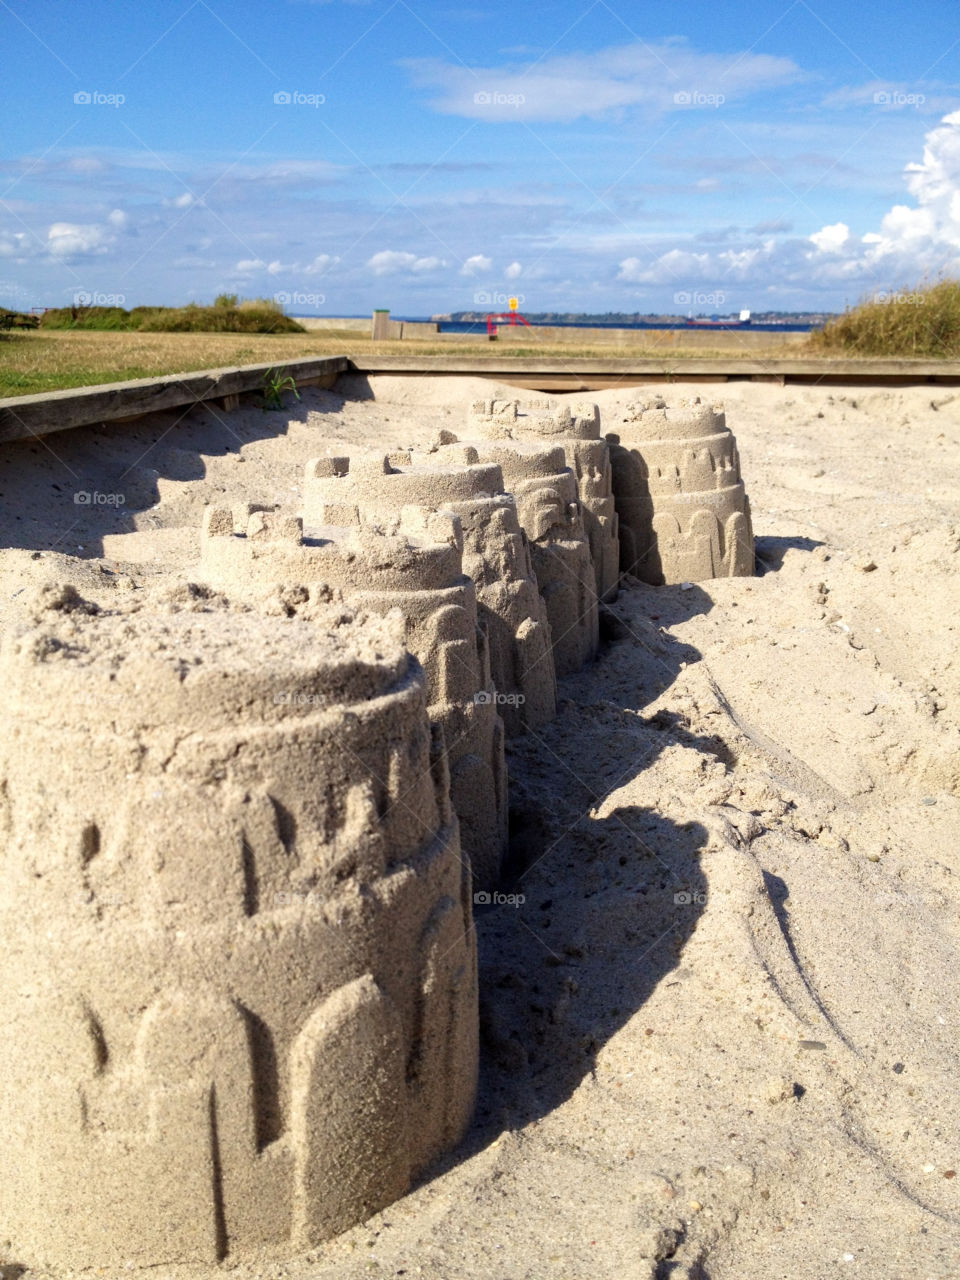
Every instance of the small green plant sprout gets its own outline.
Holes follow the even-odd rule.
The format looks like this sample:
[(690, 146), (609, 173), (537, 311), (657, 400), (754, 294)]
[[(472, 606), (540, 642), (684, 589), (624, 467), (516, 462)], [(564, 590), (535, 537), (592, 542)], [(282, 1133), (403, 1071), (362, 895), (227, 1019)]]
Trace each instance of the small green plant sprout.
[(290, 390), (298, 401), (300, 399), (294, 378), (285, 372), (284, 368), (268, 369), (264, 376), (262, 385), (263, 403), (263, 410), (279, 410), (283, 408), (283, 393)]

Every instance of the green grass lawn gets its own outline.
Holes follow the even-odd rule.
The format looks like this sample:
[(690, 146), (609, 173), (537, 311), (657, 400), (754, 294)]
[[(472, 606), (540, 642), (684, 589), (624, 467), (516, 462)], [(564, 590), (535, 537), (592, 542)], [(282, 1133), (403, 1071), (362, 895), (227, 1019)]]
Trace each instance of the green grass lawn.
[(718, 334), (716, 347), (681, 349), (658, 343), (655, 335), (638, 333), (636, 344), (618, 345), (539, 341), (494, 344), (485, 338), (405, 340), (373, 343), (367, 334), (350, 330), (315, 330), (300, 334), (184, 333), (43, 328), (0, 333), (0, 397), (34, 394), (119, 381), (248, 364), (268, 363), (278, 366), (295, 359), (339, 355), (467, 356), (518, 360), (556, 358), (558, 363), (579, 358), (612, 358), (663, 359), (719, 357), (753, 359), (774, 356), (807, 356), (807, 348), (778, 346), (774, 337), (769, 348), (747, 350)]

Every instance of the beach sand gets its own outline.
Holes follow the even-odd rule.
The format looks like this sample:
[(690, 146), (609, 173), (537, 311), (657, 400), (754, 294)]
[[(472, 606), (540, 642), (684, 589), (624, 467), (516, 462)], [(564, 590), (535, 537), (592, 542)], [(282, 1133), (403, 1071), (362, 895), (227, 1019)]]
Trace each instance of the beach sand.
[[(476, 1119), (464, 1143), (407, 1196), (365, 1224), (296, 1260), (226, 1268), (235, 1277), (390, 1278), (770, 1280), (943, 1280), (960, 1275), (960, 1158), (956, 1093), (960, 1070), (960, 660), (960, 393), (944, 388), (874, 389), (678, 384), (574, 396), (599, 402), (604, 432), (617, 432), (623, 404), (638, 397), (722, 399), (738, 444), (757, 537), (758, 576), (659, 588), (629, 582), (606, 614), (600, 659), (561, 684), (557, 720), (509, 744), (512, 849), (502, 902), (480, 907), (482, 1067)], [(103, 604), (164, 591), (197, 561), (203, 508), (213, 502), (298, 502), (307, 457), (427, 444), (441, 428), (464, 432), (468, 400), (512, 391), (474, 378), (346, 378), (331, 392), (309, 390), (284, 413), (195, 411), (6, 445), (0, 453), (0, 626), (17, 627), (39, 582), (68, 581)], [(164, 1277), (213, 1277), (212, 1268), (162, 1268)]]

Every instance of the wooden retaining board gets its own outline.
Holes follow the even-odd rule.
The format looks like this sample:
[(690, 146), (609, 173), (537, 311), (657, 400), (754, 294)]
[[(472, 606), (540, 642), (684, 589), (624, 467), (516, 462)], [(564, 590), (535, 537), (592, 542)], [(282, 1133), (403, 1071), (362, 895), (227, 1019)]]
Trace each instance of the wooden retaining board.
[[(227, 408), (236, 407), (237, 401), (230, 398), (261, 389), (265, 374), (280, 367), (275, 363), (217, 369), (78, 388), (36, 395), (0, 399), (0, 442), (51, 433), (85, 425), (120, 420), (216, 399), (227, 400)], [(285, 362), (281, 368), (300, 385), (313, 383), (331, 386), (338, 375), (351, 367), (343, 355)]]
[[(560, 356), (539, 359), (461, 355), (412, 356), (363, 354), (347, 358), (343, 355), (286, 361), (282, 369), (300, 385), (332, 386), (339, 375), (477, 376), (502, 381), (522, 389), (565, 392), (594, 390), (651, 383), (758, 381), (784, 384), (901, 386), (922, 384), (960, 385), (960, 362), (920, 360), (665, 358), (641, 360), (623, 357), (566, 359)], [(264, 377), (277, 364), (257, 364), (85, 387), (37, 395), (0, 399), (0, 442), (42, 435), (87, 425), (135, 419), (153, 412), (219, 400), (226, 412), (238, 405), (240, 395), (261, 390)]]

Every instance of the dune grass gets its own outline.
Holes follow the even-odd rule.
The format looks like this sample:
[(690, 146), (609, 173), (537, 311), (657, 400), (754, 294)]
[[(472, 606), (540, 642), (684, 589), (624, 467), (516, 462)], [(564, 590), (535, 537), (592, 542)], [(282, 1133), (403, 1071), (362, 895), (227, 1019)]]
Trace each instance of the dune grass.
[(263, 298), (239, 300), (236, 295), (221, 295), (212, 306), (202, 306), (194, 303), (181, 307), (142, 306), (127, 310), (119, 306), (78, 306), (49, 309), (40, 317), (39, 326), (47, 330), (83, 330), (106, 331), (266, 333), (304, 333), (303, 326), (284, 314), (281, 306), (273, 300)]
[(902, 358), (940, 357), (953, 358), (960, 356), (960, 281), (941, 280), (937, 282), (873, 295), (830, 322), (820, 331), (811, 335), (811, 348), (826, 355)]

